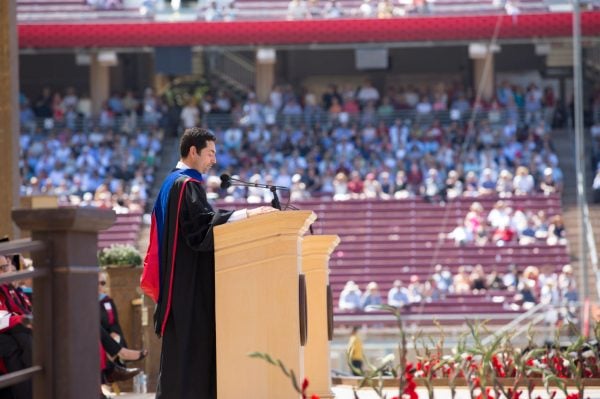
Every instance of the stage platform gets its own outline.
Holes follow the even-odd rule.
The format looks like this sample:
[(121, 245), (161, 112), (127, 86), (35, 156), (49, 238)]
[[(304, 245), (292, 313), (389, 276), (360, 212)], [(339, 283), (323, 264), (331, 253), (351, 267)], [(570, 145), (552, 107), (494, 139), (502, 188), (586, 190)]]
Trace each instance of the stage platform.
[[(342, 385), (332, 387), (336, 399), (355, 399), (351, 387)], [(118, 396), (114, 396), (114, 398), (125, 399), (154, 399), (154, 394), (131, 394), (125, 393)], [(377, 393), (370, 389), (363, 389), (357, 392), (359, 399), (378, 399)], [(435, 388), (435, 399), (450, 399), (451, 395), (450, 390), (446, 388)], [(600, 398), (600, 387), (594, 387), (586, 390), (584, 398)], [(464, 388), (457, 388), (456, 399), (469, 399), (470, 397), (468, 389)], [(544, 389), (535, 389), (533, 397), (549, 398)], [(419, 398), (429, 398), (425, 388), (417, 388)], [(397, 390), (390, 389), (385, 391), (390, 398), (397, 395)], [(560, 392), (555, 399), (565, 398)], [(521, 395), (522, 399), (527, 397), (526, 391)]]

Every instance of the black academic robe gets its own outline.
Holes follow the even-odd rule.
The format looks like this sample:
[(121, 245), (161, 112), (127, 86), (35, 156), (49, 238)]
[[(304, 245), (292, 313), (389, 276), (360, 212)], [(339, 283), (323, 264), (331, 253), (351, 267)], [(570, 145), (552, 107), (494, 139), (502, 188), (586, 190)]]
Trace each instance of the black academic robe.
[(160, 252), (161, 261), (160, 280), (161, 287), (155, 315), (155, 325), (157, 333), (162, 336), (162, 350), (159, 379), (156, 399), (216, 399), (216, 345), (215, 322), (215, 272), (213, 227), (227, 222), (232, 212), (213, 210), (207, 200), (205, 191), (200, 182), (187, 182), (180, 205), (179, 201), (180, 193), (187, 177), (183, 176), (176, 180), (170, 191)]
[(117, 309), (115, 304), (111, 297), (106, 296), (99, 300), (100, 308), (100, 320), (102, 328), (106, 330), (109, 334), (114, 333), (118, 334), (122, 338), (119, 342), (121, 347), (127, 348), (128, 346), (126, 341), (119, 321)]

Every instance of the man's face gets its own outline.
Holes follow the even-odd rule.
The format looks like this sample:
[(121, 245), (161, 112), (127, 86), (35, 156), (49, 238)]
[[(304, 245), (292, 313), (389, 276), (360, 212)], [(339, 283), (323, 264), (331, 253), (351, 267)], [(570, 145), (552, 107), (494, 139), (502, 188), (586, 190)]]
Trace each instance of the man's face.
[(202, 174), (206, 174), (216, 163), (216, 149), (214, 141), (207, 141), (207, 146), (200, 151), (201, 152), (195, 154), (193, 161), (194, 165), (189, 165), (191, 166)]
[(8, 258), (4, 256), (0, 255), (0, 274), (6, 273), (10, 271), (10, 268), (11, 264)]
[(106, 275), (100, 272), (98, 282), (99, 293), (106, 293), (106, 286), (107, 282)]

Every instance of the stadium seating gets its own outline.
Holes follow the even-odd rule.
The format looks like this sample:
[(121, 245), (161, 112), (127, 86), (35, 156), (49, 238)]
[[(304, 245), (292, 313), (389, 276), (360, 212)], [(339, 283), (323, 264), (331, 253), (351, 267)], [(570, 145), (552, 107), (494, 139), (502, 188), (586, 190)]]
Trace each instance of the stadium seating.
[[(483, 246), (455, 246), (452, 241), (439, 235), (454, 229), (457, 219), (463, 219), (474, 199), (470, 198), (460, 198), (443, 206), (425, 203), (422, 199), (391, 201), (346, 201), (342, 202), (306, 201), (294, 205), (304, 209), (313, 209), (319, 217), (313, 226), (314, 234), (338, 234), (341, 238), (341, 243), (332, 255), (330, 262), (330, 283), (336, 308), (342, 289), (347, 281), (354, 280), (363, 290), (370, 281), (377, 282), (384, 300), (395, 279), (400, 279), (407, 285), (411, 275), (418, 275), (422, 283), (432, 275), (435, 264), (447, 266), (454, 274), (460, 266), (474, 266), (480, 263), (488, 274), (494, 268), (501, 274), (508, 271), (509, 265), (516, 264), (521, 270), (530, 265), (541, 269), (550, 268), (556, 273), (569, 259), (566, 246), (549, 246), (542, 242), (532, 245), (522, 246), (515, 242), (500, 247), (490, 244)], [(403, 315), (437, 315), (441, 314), (466, 315), (500, 315), (498, 322), (519, 311), (509, 306), (506, 297), (513, 295), (505, 290), (480, 294), (450, 294), (441, 301), (416, 305), (403, 310)], [(512, 207), (533, 211), (544, 210), (549, 217), (561, 212), (560, 196), (535, 196), (510, 198)], [(393, 319), (373, 317), (383, 313), (373, 312), (355, 318), (356, 314), (335, 310), (336, 325), (349, 325), (362, 323), (394, 325)], [(475, 200), (481, 202), (487, 214), (491, 210), (497, 197), (480, 197)], [(418, 323), (432, 324), (430, 317)]]
[(110, 246), (114, 244), (124, 244), (137, 245), (139, 235), (142, 225), (142, 213), (129, 213), (127, 214), (118, 214), (114, 225), (108, 229), (104, 230), (99, 233), (98, 248), (99, 250)]
[[(95, 8), (83, 0), (17, 0), (18, 9), (21, 19), (30, 21), (84, 19), (88, 20), (101, 18), (130, 19), (143, 19), (138, 10), (133, 8), (109, 9)], [(445, 15), (493, 14), (504, 13), (504, 2), (496, 0), (427, 0), (424, 15), (432, 14)], [(237, 20), (281, 20), (287, 17), (289, 0), (237, 0), (235, 4)], [(522, 12), (546, 12), (547, 8), (545, 2), (541, 0), (522, 0), (514, 3)], [(360, 18), (357, 14), (363, 0), (343, 0), (339, 2), (344, 12), (345, 17)], [(412, 9), (412, 0), (403, 0), (398, 3), (408, 10)], [(195, 14), (195, 7), (184, 12)], [(320, 6), (324, 6), (325, 1), (321, 1)], [(166, 6), (165, 13), (170, 9)], [(378, 3), (374, 2), (375, 8)]]

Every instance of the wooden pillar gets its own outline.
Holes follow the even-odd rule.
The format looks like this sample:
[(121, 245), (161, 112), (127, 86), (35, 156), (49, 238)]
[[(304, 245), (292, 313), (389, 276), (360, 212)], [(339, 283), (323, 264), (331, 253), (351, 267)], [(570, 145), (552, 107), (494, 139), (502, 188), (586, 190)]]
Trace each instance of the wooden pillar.
[(35, 293), (34, 316), (35, 323), (33, 363), (42, 365), (43, 372), (34, 378), (34, 398), (54, 398), (67, 399), (98, 398), (100, 391), (100, 329), (99, 325), (97, 241), (98, 231), (108, 228), (114, 223), (115, 215), (113, 211), (89, 208), (19, 210), (12, 211), (13, 219), (20, 229), (31, 231), (32, 239), (46, 242), (48, 248), (42, 252), (35, 252), (32, 257), (36, 268), (48, 270), (48, 275), (41, 279), (35, 279), (33, 289)]
[(309, 396), (315, 394), (324, 399), (335, 398), (331, 387), (330, 347), (329, 332), (332, 327), (329, 323), (328, 301), (329, 279), (329, 257), (340, 241), (338, 235), (314, 235), (304, 237), (302, 244), (302, 272), (306, 275), (308, 327), (308, 338), (304, 354), (304, 372), (309, 381)]
[(488, 48), (486, 55), (482, 58), (477, 58), (473, 59), (474, 83), (474, 87), (477, 93), (481, 92), (481, 99), (488, 101), (494, 98), (494, 89), (495, 85), (494, 82), (495, 78), (494, 61), (494, 53)]
[(0, 236), (8, 235), (14, 238), (16, 231), (11, 218), (11, 209), (18, 206), (20, 183), (18, 167), (19, 147), (19, 116), (18, 94), (19, 90), (17, 28), (16, 17), (16, 1), (0, 1), (0, 146), (3, 150), (0, 163)]
[(92, 104), (92, 115), (98, 115), (102, 107), (104, 101), (108, 100), (110, 93), (110, 73), (109, 66), (100, 62), (98, 59), (98, 54), (94, 53), (91, 58), (90, 73), (90, 96)]
[(257, 98), (259, 102), (268, 102), (270, 93), (275, 82), (275, 71), (276, 55), (274, 49), (258, 49), (256, 56), (255, 85)]

